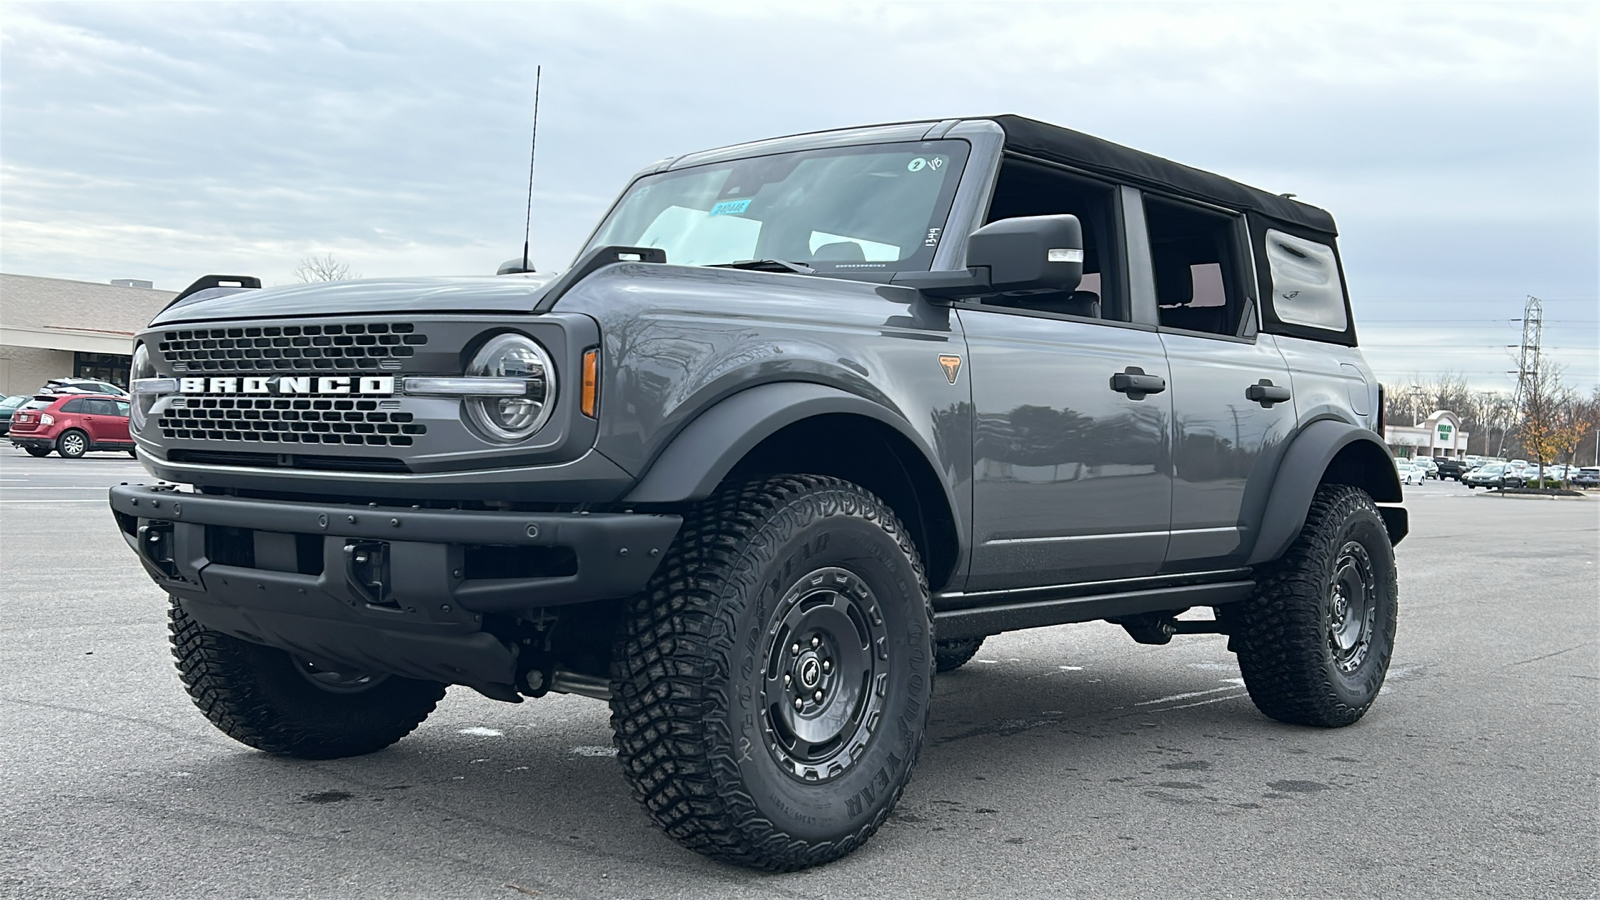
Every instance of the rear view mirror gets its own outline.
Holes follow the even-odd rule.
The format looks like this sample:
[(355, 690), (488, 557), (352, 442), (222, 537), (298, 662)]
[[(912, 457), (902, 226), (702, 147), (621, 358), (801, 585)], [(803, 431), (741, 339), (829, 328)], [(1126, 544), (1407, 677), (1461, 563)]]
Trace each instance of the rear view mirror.
[(1084, 262), (1082, 227), (1075, 215), (1051, 215), (998, 220), (980, 228), (969, 237), (967, 264), (969, 268), (986, 267), (989, 271), (989, 288), (993, 293), (1070, 292), (1077, 288), (1082, 278)]

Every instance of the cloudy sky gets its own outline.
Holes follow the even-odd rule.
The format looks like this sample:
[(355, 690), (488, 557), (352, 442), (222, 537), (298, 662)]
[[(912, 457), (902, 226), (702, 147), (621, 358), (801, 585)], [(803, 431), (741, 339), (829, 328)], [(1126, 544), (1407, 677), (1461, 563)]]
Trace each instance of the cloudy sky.
[(1592, 4), (1487, 3), (1277, 4), (1013, 3), (448, 3), (7, 3), (0, 11), (0, 271), (90, 281), (140, 277), (177, 290), (204, 272), (259, 274), (267, 283), (289, 283), (300, 259), (329, 252), (364, 275), (487, 274), (521, 250), (535, 65), (544, 66), (532, 247), (539, 269), (563, 268), (631, 173), (661, 157), (765, 136), (876, 122), (1012, 111), (1068, 126), (1324, 206), (1335, 214), (1364, 348), (1384, 381), (1456, 371), (1483, 388), (1508, 388), (1525, 296), (1544, 300), (1544, 345), (1582, 391), (1600, 382), (1600, 104), (1596, 14)]

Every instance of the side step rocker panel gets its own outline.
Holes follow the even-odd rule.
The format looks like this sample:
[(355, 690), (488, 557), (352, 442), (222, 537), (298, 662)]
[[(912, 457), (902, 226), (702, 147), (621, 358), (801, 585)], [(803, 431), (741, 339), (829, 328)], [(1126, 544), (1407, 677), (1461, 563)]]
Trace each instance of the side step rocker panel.
[(1255, 582), (1247, 577), (1234, 580), (1070, 596), (1037, 596), (1038, 591), (1029, 591), (1035, 598), (1020, 602), (1000, 603), (971, 608), (937, 610), (935, 614), (935, 631), (940, 640), (991, 635), (1008, 631), (1129, 616), (1199, 606), (1215, 606), (1246, 599), (1255, 587)]

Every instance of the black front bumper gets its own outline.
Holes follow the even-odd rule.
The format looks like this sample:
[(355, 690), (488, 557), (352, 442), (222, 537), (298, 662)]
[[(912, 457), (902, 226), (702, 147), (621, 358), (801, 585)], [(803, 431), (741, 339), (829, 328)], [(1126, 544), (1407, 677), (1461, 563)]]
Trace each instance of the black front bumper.
[(313, 658), (419, 678), (474, 685), (515, 683), (517, 650), (484, 630), (484, 616), (632, 595), (645, 587), (682, 523), (680, 517), (667, 515), (444, 510), (258, 500), (180, 492), (167, 485), (124, 485), (111, 488), (110, 503), (122, 534), (154, 580), (206, 627)]

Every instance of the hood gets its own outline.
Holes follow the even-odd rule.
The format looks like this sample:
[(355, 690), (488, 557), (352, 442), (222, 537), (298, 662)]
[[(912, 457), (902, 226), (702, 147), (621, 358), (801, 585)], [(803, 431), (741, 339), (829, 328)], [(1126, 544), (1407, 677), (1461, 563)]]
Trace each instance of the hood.
[(410, 314), (433, 312), (531, 312), (555, 276), (552, 272), (524, 275), (354, 280), (246, 290), (236, 288), (203, 290), (162, 311), (149, 323), (153, 326), (190, 321), (397, 313)]

